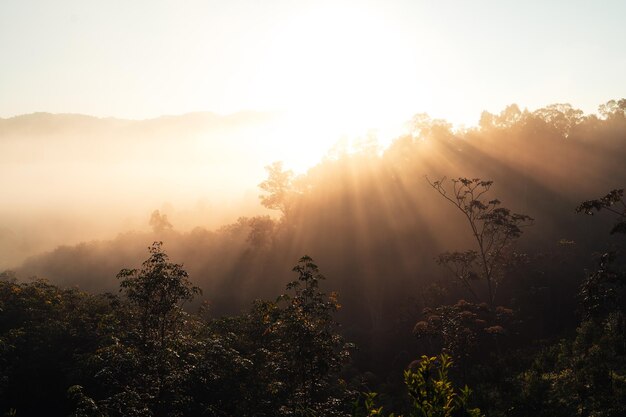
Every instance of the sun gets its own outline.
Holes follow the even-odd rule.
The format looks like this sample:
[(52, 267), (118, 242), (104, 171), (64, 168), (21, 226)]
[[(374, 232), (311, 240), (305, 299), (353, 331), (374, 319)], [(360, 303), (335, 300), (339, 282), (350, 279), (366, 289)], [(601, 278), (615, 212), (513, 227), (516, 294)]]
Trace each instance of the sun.
[(428, 97), (430, 93), (423, 85), (417, 87), (421, 72), (416, 57), (406, 52), (411, 49), (402, 31), (385, 21), (384, 16), (363, 8), (342, 8), (321, 5), (295, 17), (276, 30), (264, 57), (258, 64), (250, 92), (251, 100), (255, 106), (279, 111), (286, 115), (284, 129), (276, 132), (276, 136), (270, 140), (294, 151), (285, 161), (287, 165), (311, 165), (328, 151), (340, 138), (361, 136), (372, 130), (379, 132), (387, 130), (409, 119), (415, 108), (419, 108), (420, 97)]

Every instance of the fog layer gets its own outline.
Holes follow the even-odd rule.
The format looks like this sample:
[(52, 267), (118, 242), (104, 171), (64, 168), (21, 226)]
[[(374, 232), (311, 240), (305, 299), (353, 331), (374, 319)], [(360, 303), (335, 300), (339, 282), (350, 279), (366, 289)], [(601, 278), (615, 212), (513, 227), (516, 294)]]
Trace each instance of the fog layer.
[[(290, 277), (290, 268), (303, 253), (312, 256), (329, 278), (329, 287), (339, 291), (354, 332), (364, 328), (380, 331), (393, 331), (389, 318), (401, 316), (398, 310), (432, 298), (431, 285), (448, 281), (446, 273), (433, 260), (441, 251), (471, 249), (472, 235), (461, 214), (431, 187), (426, 179), (465, 177), (494, 180), (489, 197), (498, 198), (503, 206), (535, 218), (534, 226), (526, 229), (516, 249), (544, 262), (542, 271), (524, 269), (523, 263), (510, 271), (499, 294), (503, 300), (530, 296), (526, 288), (548, 288), (540, 302), (548, 305), (572, 303), (579, 280), (567, 272), (578, 273), (594, 262), (587, 254), (602, 249), (611, 219), (590, 219), (573, 211), (581, 201), (599, 197), (626, 184), (626, 101), (605, 104), (600, 116), (587, 116), (568, 105), (553, 105), (530, 113), (511, 105), (498, 114), (483, 113), (479, 127), (455, 132), (448, 123), (418, 114), (411, 123), (410, 131), (381, 152), (374, 141), (364, 141), (359, 151), (349, 152), (340, 148), (302, 176), (295, 176), (277, 163), (269, 172), (269, 181), (263, 185), (266, 207), (276, 209), (274, 217), (250, 215), (217, 227), (200, 223), (193, 230), (179, 228), (175, 215), (153, 225), (153, 230), (134, 230), (111, 239), (71, 245), (29, 258), (17, 269), (18, 277), (41, 276), (59, 283), (94, 290), (111, 290), (117, 286), (115, 275), (121, 268), (138, 266), (152, 241), (161, 240), (173, 260), (184, 264), (194, 282), (204, 289), (204, 297), (211, 303), (215, 314), (238, 311), (254, 298), (274, 295)], [(569, 318), (551, 314), (545, 331)], [(452, 285), (445, 296), (453, 299), (463, 293)], [(103, 194), (102, 204), (112, 204), (116, 196)], [(415, 322), (413, 313), (406, 312), (407, 323)], [(107, 210), (96, 210), (96, 216), (106, 215)], [(147, 223), (150, 204), (144, 204)], [(154, 166), (158, 178), (164, 175)], [(550, 275), (557, 267), (560, 275)]]
[(0, 120), (0, 187), (3, 203), (0, 208), (0, 269), (16, 266), (26, 257), (61, 244), (72, 244), (87, 240), (115, 237), (118, 232), (149, 230), (148, 220), (152, 211), (160, 209), (181, 231), (200, 226), (213, 228), (259, 209), (256, 184), (264, 174), (263, 167), (270, 162), (277, 152), (277, 144), (267, 140), (276, 132), (278, 116), (270, 114), (247, 112), (226, 116), (204, 113), (198, 113), (139, 121), (97, 118), (79, 115), (38, 113)]

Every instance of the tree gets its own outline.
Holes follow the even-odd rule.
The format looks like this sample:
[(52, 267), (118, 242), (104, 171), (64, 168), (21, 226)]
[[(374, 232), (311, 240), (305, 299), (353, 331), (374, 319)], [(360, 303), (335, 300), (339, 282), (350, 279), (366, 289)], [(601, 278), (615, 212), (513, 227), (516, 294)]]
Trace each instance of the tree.
[(527, 115), (527, 111), (522, 112), (517, 104), (511, 104), (501, 111), (499, 115), (495, 115), (485, 111), (482, 112), (479, 123), (479, 126), (483, 129), (497, 128), (504, 129), (510, 128), (524, 119)]
[(171, 223), (170, 223), (166, 214), (161, 214), (159, 210), (156, 210), (152, 212), (149, 223), (155, 233), (159, 233), (165, 230), (171, 230), (173, 227)]
[(442, 119), (432, 119), (427, 113), (420, 113), (413, 116), (409, 124), (410, 135), (414, 138), (425, 139), (449, 139), (452, 135), (452, 124)]
[(606, 103), (599, 106), (599, 111), (600, 115), (606, 119), (615, 119), (622, 118), (622, 119), (626, 117), (626, 99), (623, 98), (619, 100), (611, 100)]
[[(53, 416), (67, 415), (72, 404), (63, 400), (65, 392), (69, 385), (79, 382), (87, 385), (93, 379), (83, 371), (81, 360), (95, 350), (104, 338), (110, 337), (111, 329), (109, 319), (116, 309), (117, 298), (109, 294), (93, 295), (75, 289), (61, 288), (41, 279), (28, 282), (14, 281), (9, 273), (4, 278), (0, 278), (0, 415), (5, 415), (30, 416), (48, 415)], [(17, 414), (9, 414), (12, 408)]]
[[(564, 340), (543, 351), (535, 360), (531, 368), (519, 376), (521, 397), (519, 403), (520, 415), (554, 416), (601, 416), (614, 417), (626, 415), (626, 271), (623, 264), (618, 266), (615, 251), (600, 255), (598, 268), (589, 274), (580, 287), (579, 296), (583, 317), (573, 340)], [(626, 207), (623, 200), (623, 190), (613, 190), (601, 198), (582, 202), (575, 210), (590, 215), (603, 210), (611, 212), (618, 219), (610, 234), (625, 233)]]
[(537, 117), (545, 122), (549, 126), (553, 127), (554, 129), (565, 137), (568, 137), (573, 128), (584, 120), (584, 115), (582, 110), (573, 108), (570, 104), (565, 103), (561, 104), (553, 104), (537, 110), (533, 112), (533, 116)]
[(268, 179), (259, 184), (260, 189), (270, 194), (260, 196), (261, 203), (265, 208), (281, 211), (283, 217), (287, 217), (292, 207), (294, 194), (293, 179), (294, 175), (292, 171), (283, 169), (283, 163), (279, 161), (265, 167), (268, 174)]
[[(193, 319), (183, 311), (182, 305), (200, 293), (200, 289), (192, 285), (186, 272), (180, 264), (171, 263), (160, 242), (154, 242), (149, 249), (150, 256), (142, 265), (142, 269), (122, 269), (117, 276), (120, 281), (120, 290), (126, 297), (127, 304), (121, 310), (117, 331), (107, 345), (97, 350), (89, 362), (95, 364), (97, 378), (100, 382), (105, 398), (96, 402), (99, 412), (107, 416), (181, 416), (190, 400), (185, 392), (186, 381), (194, 365), (198, 341), (188, 329), (193, 328)], [(79, 387), (72, 387), (70, 394), (81, 404), (90, 404), (88, 397), (76, 393), (82, 393)]]
[(182, 269), (182, 265), (169, 262), (168, 256), (162, 249), (162, 242), (154, 242), (149, 249), (151, 256), (143, 264), (141, 270), (133, 269), (122, 269), (116, 277), (121, 280), (120, 285), (120, 291), (123, 291), (136, 312), (139, 325), (139, 331), (140, 341), (147, 347), (154, 347), (162, 350), (166, 348), (169, 341), (175, 339), (180, 330), (183, 318), (182, 304), (191, 300), (202, 291), (197, 287), (192, 285), (186, 271)]
[(461, 252), (445, 252), (437, 258), (438, 263), (449, 269), (460, 283), (468, 290), (477, 301), (481, 300), (473, 284), (477, 279), (485, 282), (487, 290), (487, 301), (490, 307), (494, 309), (497, 290), (507, 264), (508, 251), (513, 243), (521, 236), (523, 227), (532, 224), (533, 219), (529, 216), (523, 214), (513, 213), (508, 209), (500, 206), (501, 202), (496, 199), (487, 200), (485, 197), (494, 182), (477, 178), (472, 179), (464, 178), (452, 179), (452, 192), (448, 191), (444, 185), (445, 179), (432, 182), (426, 178), (430, 185), (443, 197), (457, 208), (462, 213), (470, 227), (472, 235), (476, 243), (477, 248)]
[[(206, 377), (202, 388), (206, 393), (200, 398), (208, 398), (207, 403), (222, 413), (215, 415), (252, 416), (344, 416), (350, 402), (345, 399), (352, 394), (340, 379), (340, 372), (349, 357), (350, 344), (346, 344), (338, 332), (338, 325), (334, 319), (334, 314), (339, 307), (336, 294), (326, 294), (320, 291), (319, 285), (323, 277), (310, 257), (304, 256), (293, 269), (298, 275), (297, 279), (288, 284), (286, 292), (273, 301), (257, 300), (245, 315), (235, 318), (223, 318), (212, 321), (209, 326), (223, 352), (219, 356), (219, 360), (205, 360), (198, 368), (206, 368), (209, 374), (218, 373), (218, 377)], [(216, 370), (208, 369), (207, 364), (217, 363)]]
[(247, 240), (252, 246), (257, 248), (265, 246), (271, 241), (275, 226), (275, 222), (268, 216), (256, 216), (249, 219), (245, 219), (250, 229)]
[(338, 323), (334, 319), (333, 315), (340, 308), (337, 293), (325, 294), (318, 289), (320, 281), (326, 279), (320, 274), (317, 266), (309, 256), (303, 256), (292, 270), (298, 274), (298, 278), (287, 285), (288, 293), (281, 295), (277, 301), (277, 306), (284, 306), (277, 311), (276, 319), (268, 329), (276, 338), (281, 358), (277, 361), (283, 364), (286, 386), (291, 392), (286, 408), (295, 414), (314, 411), (332, 415), (332, 410), (341, 403), (334, 396), (342, 394), (339, 384), (338, 374), (349, 355), (350, 344), (346, 344), (337, 332)]
[(598, 199), (588, 200), (583, 202), (576, 208), (576, 212), (583, 212), (588, 215), (593, 215), (598, 212), (605, 210), (611, 213), (616, 217), (616, 221), (610, 233), (613, 234), (617, 233), (626, 234), (626, 202), (624, 199), (624, 189), (614, 189), (604, 196)]
[(427, 307), (423, 310), (424, 320), (419, 321), (414, 325), (413, 333), (418, 339), (426, 337), (439, 339), (441, 343), (437, 350), (450, 355), (460, 362), (464, 374), (466, 362), (478, 347), (485, 351), (490, 342), (495, 342), (496, 348), (498, 347), (498, 337), (507, 332), (507, 328), (512, 323), (513, 311), (499, 305), (495, 310), (491, 310), (486, 303), (476, 304), (461, 300), (453, 305), (444, 305), (434, 308)]
[[(598, 269), (589, 275), (581, 287), (580, 294), (584, 313), (586, 318), (590, 319), (606, 318), (610, 313), (618, 312), (622, 315), (626, 315), (626, 272), (615, 266), (615, 261), (619, 253), (613, 252), (607, 252), (600, 256)], [(603, 210), (610, 212), (615, 217), (615, 222), (609, 234), (626, 234), (626, 203), (623, 189), (613, 189), (602, 198), (584, 201), (576, 208), (576, 212), (583, 212), (588, 215), (592, 215)]]

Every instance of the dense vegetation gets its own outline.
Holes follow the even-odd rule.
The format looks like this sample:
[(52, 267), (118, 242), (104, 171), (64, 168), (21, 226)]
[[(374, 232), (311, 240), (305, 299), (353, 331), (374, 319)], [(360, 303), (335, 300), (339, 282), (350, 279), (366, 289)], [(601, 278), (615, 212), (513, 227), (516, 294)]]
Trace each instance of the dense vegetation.
[[(601, 105), (601, 117), (587, 116), (567, 105), (554, 105), (532, 113), (510, 106), (499, 115), (483, 114), (479, 128), (454, 133), (445, 122), (417, 115), (410, 133), (398, 139), (382, 154), (372, 141), (364, 141), (355, 154), (342, 149), (298, 179), (278, 163), (268, 167), (268, 179), (261, 184), (263, 205), (281, 213), (278, 220), (265, 216), (244, 218), (215, 232), (199, 229), (186, 233), (176, 231), (161, 212), (151, 216), (152, 234), (130, 233), (111, 241), (65, 247), (32, 259), (0, 280), (0, 411), (10, 415), (143, 416), (197, 415), (218, 416), (369, 416), (395, 414), (409, 416), (626, 416), (626, 271), (624, 257), (626, 210), (622, 189), (626, 176), (626, 99)], [(139, 259), (135, 248), (148, 239), (157, 241), (140, 269), (122, 269)], [(327, 283), (310, 257), (301, 257), (288, 279), (289, 265), (304, 253), (312, 253), (330, 279)], [(160, 239), (174, 258), (185, 260), (185, 267), (169, 261)], [(51, 278), (23, 280), (32, 273)], [(340, 294), (322, 289), (322, 283)]]

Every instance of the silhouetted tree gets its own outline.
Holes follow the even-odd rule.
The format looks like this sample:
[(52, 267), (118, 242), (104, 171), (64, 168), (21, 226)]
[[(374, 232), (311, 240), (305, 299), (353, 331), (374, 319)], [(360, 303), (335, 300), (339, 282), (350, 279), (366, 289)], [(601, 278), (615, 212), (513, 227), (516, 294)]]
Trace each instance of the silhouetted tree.
[(457, 360), (465, 372), (467, 363), (465, 362), (479, 346), (484, 350), (487, 346), (495, 344), (497, 349), (497, 338), (506, 333), (513, 317), (513, 311), (500, 305), (492, 311), (486, 303), (476, 304), (464, 300), (460, 300), (452, 305), (443, 305), (433, 308), (428, 307), (423, 310), (423, 320), (417, 322), (413, 329), (413, 334), (418, 338), (432, 338), (441, 340), (437, 350), (450, 355)]
[[(64, 289), (40, 279), (29, 282), (17, 282), (9, 277), (0, 280), (0, 415), (34, 416), (45, 415), (58, 416), (67, 415), (71, 409), (71, 404), (65, 400), (65, 392), (70, 385), (80, 381), (84, 383), (94, 380), (88, 373), (83, 358), (90, 356), (98, 347), (103, 339), (108, 339), (113, 331), (111, 317), (118, 306), (118, 299), (111, 295), (91, 295), (75, 289)], [(9, 413), (12, 408), (16, 414)]]
[(339, 308), (337, 294), (333, 293), (327, 295), (319, 290), (319, 281), (326, 279), (320, 274), (317, 266), (309, 256), (303, 256), (292, 270), (298, 274), (298, 278), (287, 285), (289, 292), (279, 297), (279, 304), (286, 303), (280, 319), (273, 331), (279, 331), (283, 340), (292, 385), (297, 399), (293, 408), (313, 409), (321, 403), (328, 403), (329, 396), (338, 383), (338, 373), (349, 354), (349, 345), (345, 345), (337, 330), (338, 325), (332, 316)]
[(223, 318), (210, 322), (208, 326), (212, 335), (204, 345), (212, 351), (199, 366), (205, 381), (205, 386), (192, 388), (204, 392), (195, 398), (208, 409), (216, 411), (214, 415), (259, 416), (345, 416), (349, 406), (351, 393), (340, 379), (340, 372), (349, 356), (350, 345), (344, 342), (338, 331), (338, 326), (333, 317), (339, 307), (336, 294), (325, 295), (319, 288), (319, 282), (323, 279), (311, 258), (304, 256), (294, 268), (299, 277), (287, 285), (287, 292), (273, 301), (257, 300), (249, 311), (240, 317)]
[(617, 233), (626, 234), (626, 202), (624, 199), (624, 189), (614, 189), (602, 198), (584, 201), (576, 209), (577, 212), (583, 212), (588, 215), (594, 215), (595, 212), (599, 212), (605, 210), (613, 214), (616, 218), (616, 222), (611, 230), (611, 234)]
[(487, 200), (485, 196), (494, 182), (482, 180), (478, 178), (473, 179), (461, 178), (451, 180), (452, 190), (448, 191), (444, 185), (445, 177), (443, 180), (431, 182), (427, 179), (430, 185), (442, 196), (459, 210), (467, 220), (478, 249), (461, 252), (447, 252), (440, 255), (437, 259), (438, 263), (448, 268), (462, 285), (479, 301), (479, 297), (472, 283), (477, 280), (481, 280), (485, 282), (487, 289), (487, 303), (494, 309), (496, 295), (507, 261), (508, 251), (515, 240), (521, 236), (523, 227), (530, 225), (534, 219), (524, 214), (513, 213), (508, 209), (500, 206), (500, 201), (496, 199)]
[(599, 106), (599, 112), (605, 119), (626, 118), (626, 99), (623, 98), (618, 100), (611, 100), (606, 103)]
[[(200, 289), (192, 285), (182, 265), (171, 263), (163, 250), (161, 242), (156, 242), (149, 248), (150, 256), (143, 264), (141, 269), (122, 269), (118, 275), (121, 289), (129, 303), (122, 312), (116, 334), (107, 345), (97, 351), (91, 361), (97, 368), (97, 376), (106, 394), (105, 398), (95, 402), (105, 416), (182, 416), (190, 399), (184, 389), (190, 370), (194, 367), (198, 340), (190, 336), (190, 331), (193, 327), (193, 318), (182, 310), (182, 305), (200, 293)], [(79, 387), (72, 387), (70, 394), (74, 395), (79, 403), (91, 407), (91, 403), (84, 397)]]
[(275, 222), (268, 216), (256, 216), (249, 219), (248, 222), (250, 229), (247, 240), (249, 242), (255, 247), (262, 247), (271, 241), (272, 236), (275, 226)]
[(533, 116), (537, 117), (553, 128), (563, 136), (568, 137), (572, 129), (581, 122), (584, 118), (582, 110), (573, 108), (570, 104), (563, 103), (565, 104), (553, 104), (537, 110), (533, 112)]
[(260, 195), (261, 204), (267, 208), (281, 211), (283, 217), (287, 217), (293, 204), (294, 191), (293, 182), (294, 176), (292, 170), (283, 170), (283, 163), (279, 161), (265, 167), (269, 177), (258, 186), (269, 195)]
[[(581, 286), (579, 296), (583, 314), (583, 319), (578, 327), (574, 338), (563, 340), (545, 349), (535, 358), (531, 367), (519, 376), (521, 396), (516, 399), (519, 403), (515, 408), (519, 410), (517, 415), (557, 416), (595, 416), (620, 417), (626, 414), (626, 272), (623, 265), (616, 265), (615, 252), (601, 254), (597, 270), (589, 274)], [(622, 227), (626, 211), (622, 213), (623, 203), (623, 190), (613, 190), (602, 198), (581, 203), (575, 210), (589, 214), (606, 209), (617, 216), (618, 222), (610, 233), (626, 233)]]
[(165, 230), (171, 230), (173, 227), (171, 223), (170, 223), (166, 214), (161, 214), (159, 210), (156, 210), (152, 212), (149, 223), (155, 233), (159, 233)]

